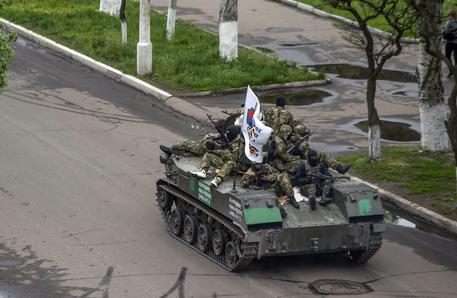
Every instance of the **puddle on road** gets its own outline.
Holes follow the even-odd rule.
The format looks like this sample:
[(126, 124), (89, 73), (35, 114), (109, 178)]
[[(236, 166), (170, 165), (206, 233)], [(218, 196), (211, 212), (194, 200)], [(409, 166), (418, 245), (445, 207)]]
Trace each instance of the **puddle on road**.
[[(382, 120), (380, 125), (381, 129), (381, 139), (390, 141), (405, 142), (409, 142), (420, 141), (421, 136), (419, 132), (411, 128), (411, 124), (400, 122)], [(366, 133), (368, 132), (368, 121), (364, 120), (353, 124), (359, 129)]]
[(332, 94), (322, 90), (312, 89), (303, 90), (292, 92), (288, 91), (288, 93), (276, 91), (267, 93), (260, 95), (260, 102), (263, 103), (274, 104), (277, 97), (281, 95), (285, 97), (286, 101), (286, 105), (295, 106), (309, 105), (323, 102), (324, 98), (332, 96)]
[[(368, 78), (368, 69), (365, 67), (356, 65), (348, 64), (323, 64), (319, 65), (309, 66), (316, 71), (322, 71), (326, 73), (335, 74), (342, 78), (356, 80), (364, 80)], [(416, 76), (411, 73), (403, 71), (393, 70), (382, 70), (379, 76), (378, 80), (385, 80), (397, 82), (412, 83), (417, 82)]]
[(384, 217), (386, 221), (395, 225), (404, 226), (402, 227), (416, 228), (416, 224), (406, 219), (401, 217), (395, 213), (391, 211), (386, 210), (384, 216)]

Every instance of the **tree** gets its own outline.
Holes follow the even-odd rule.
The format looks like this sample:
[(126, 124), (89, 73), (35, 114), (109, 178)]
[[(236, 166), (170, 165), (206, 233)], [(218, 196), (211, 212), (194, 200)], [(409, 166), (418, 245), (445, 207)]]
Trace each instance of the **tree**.
[(219, 25), (219, 50), (220, 56), (224, 59), (228, 61), (234, 60), (238, 58), (238, 30), (237, 21), (238, 17), (237, 4), (238, 0), (220, 0)]
[[(358, 25), (361, 35), (354, 36), (353, 42), (364, 48), (366, 54), (368, 67), (368, 73), (366, 97), (368, 112), (368, 127), (369, 159), (374, 161), (381, 159), (380, 123), (380, 119), (375, 105), (376, 87), (377, 79), (386, 62), (393, 57), (397, 56), (401, 53), (402, 49), (401, 39), (411, 28), (414, 23), (414, 19), (408, 16), (413, 15), (410, 7), (402, 0), (324, 0), (334, 7), (351, 13)], [(389, 38), (381, 38), (375, 41), (372, 33), (369, 28), (370, 21), (380, 18), (384, 19), (389, 26), (391, 35)]]
[[(421, 145), (423, 149), (434, 151), (450, 151), (450, 143), (444, 123), (447, 116), (448, 109), (444, 100), (443, 85), (441, 78), (441, 67), (442, 63), (440, 59), (431, 55), (426, 52), (426, 42), (423, 36), (420, 39), (420, 55), (418, 67), (419, 89), (419, 101), (421, 125)], [(438, 49), (441, 43), (442, 11), (442, 1), (428, 1), (425, 4), (427, 7), (428, 16), (417, 15), (417, 23), (419, 27), (427, 25), (431, 36), (434, 37), (430, 40)]]
[[(441, 51), (440, 43), (435, 42), (440, 38), (437, 36), (437, 32), (429, 24), (435, 21), (435, 17), (441, 17), (441, 15), (436, 16), (430, 8), (437, 4), (435, 2), (441, 2), (441, 0), (408, 0), (409, 3), (413, 5), (418, 17), (424, 21), (420, 22), (419, 32), (425, 43), (425, 51), (430, 55), (445, 63), (449, 69), (451, 69), (456, 74), (457, 68)], [(447, 103), (449, 111), (447, 118), (444, 123), (454, 154), (454, 163), (456, 171), (456, 188), (457, 186), (457, 102), (456, 104), (457, 96), (457, 76), (454, 74), (453, 86), (450, 94), (447, 99)]]
[(121, 36), (122, 44), (127, 44), (127, 35), (128, 35), (126, 18), (125, 11), (126, 4), (126, 0), (122, 0), (121, 3), (119, 14), (119, 15), (121, 22)]
[[(6, 86), (7, 82), (7, 72), (8, 66), (14, 55), (14, 53), (10, 46), (11, 42), (15, 41), (16, 37), (15, 33), (8, 32), (4, 27), (0, 25), (0, 90)], [(1, 11), (8, 1), (4, 0), (0, 0), (0, 11)]]
[(167, 40), (172, 40), (173, 36), (174, 37), (176, 18), (176, 14), (177, 0), (170, 0), (169, 3), (168, 13), (167, 18)]

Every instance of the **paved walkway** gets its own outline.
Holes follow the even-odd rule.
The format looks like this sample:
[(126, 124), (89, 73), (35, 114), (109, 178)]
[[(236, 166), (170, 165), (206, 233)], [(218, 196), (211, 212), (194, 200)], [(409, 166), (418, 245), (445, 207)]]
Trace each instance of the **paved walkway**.
[[(239, 42), (254, 47), (270, 49), (281, 58), (305, 66), (320, 64), (347, 63), (364, 66), (366, 60), (363, 51), (347, 41), (348, 30), (342, 29), (340, 25), (331, 20), (315, 16), (276, 2), (261, 0), (239, 1)], [(353, 123), (366, 118), (365, 87), (365, 80), (349, 80), (340, 78), (335, 75), (329, 75), (333, 83), (323, 89), (333, 94), (322, 103), (310, 106), (295, 107), (291, 109), (295, 117), (303, 120), (318, 133), (312, 138), (315, 145), (324, 145), (326, 151), (337, 152), (366, 148), (367, 144), (367, 136), (354, 128)], [(412, 124), (414, 128), (418, 128), (417, 83), (405, 83), (390, 81), (378, 81), (377, 106), (379, 114), (385, 119), (396, 120), (400, 119)], [(188, 20), (200, 26), (215, 32), (218, 30), (218, 1), (200, 0), (179, 0), (178, 5), (178, 18)], [(230, 96), (187, 99), (192, 103), (218, 116), (221, 109), (234, 109), (244, 100), (244, 94)], [(388, 68), (413, 72), (417, 61), (418, 45), (408, 45), (402, 55), (386, 64)], [(154, 8), (164, 12), (167, 10), (168, 0), (158, 0), (153, 3)], [(399, 96), (394, 94), (402, 94), (407, 96)]]

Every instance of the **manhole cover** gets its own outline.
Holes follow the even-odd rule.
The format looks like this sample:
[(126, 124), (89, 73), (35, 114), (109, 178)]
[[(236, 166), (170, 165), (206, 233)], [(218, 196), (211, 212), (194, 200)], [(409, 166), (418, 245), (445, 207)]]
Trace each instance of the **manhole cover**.
[(319, 294), (326, 295), (356, 295), (368, 293), (374, 291), (370, 287), (362, 283), (344, 280), (320, 279), (322, 280), (317, 280), (309, 284), (309, 288), (313, 291)]

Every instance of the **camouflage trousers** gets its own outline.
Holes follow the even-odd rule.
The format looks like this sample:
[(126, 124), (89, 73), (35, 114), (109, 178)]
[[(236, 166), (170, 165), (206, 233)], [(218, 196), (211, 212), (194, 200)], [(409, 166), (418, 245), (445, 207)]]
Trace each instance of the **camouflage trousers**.
[[(290, 197), (294, 196), (294, 193), (292, 185), (287, 173), (274, 173), (264, 177), (263, 182), (270, 186), (274, 186), (275, 192), (278, 197), (284, 196)], [(248, 169), (241, 179), (241, 187), (248, 187), (256, 184), (256, 174), (252, 169)]]
[(277, 196), (280, 196), (285, 195), (288, 197), (293, 197), (294, 193), (293, 188), (288, 175), (287, 173), (278, 173), (280, 174), (275, 174), (275, 181), (276, 179), (275, 186), (275, 191)]
[[(315, 182), (308, 184), (302, 186), (302, 190), (303, 194), (309, 198), (316, 198), (318, 194), (318, 191), (317, 186)], [(331, 188), (332, 184), (331, 180), (325, 180), (320, 182), (320, 190), (322, 194), (322, 197), (329, 197), (330, 195)]]
[(227, 176), (234, 170), (236, 166), (235, 162), (231, 160), (224, 159), (214, 154), (210, 153), (205, 153), (202, 159), (201, 168), (207, 171), (209, 170), (210, 166), (212, 166), (220, 171), (216, 175), (222, 179), (223, 179)]
[(179, 151), (188, 152), (193, 154), (197, 156), (202, 156), (207, 152), (206, 143), (205, 141), (195, 141), (189, 140), (171, 146), (171, 150), (174, 151)]

